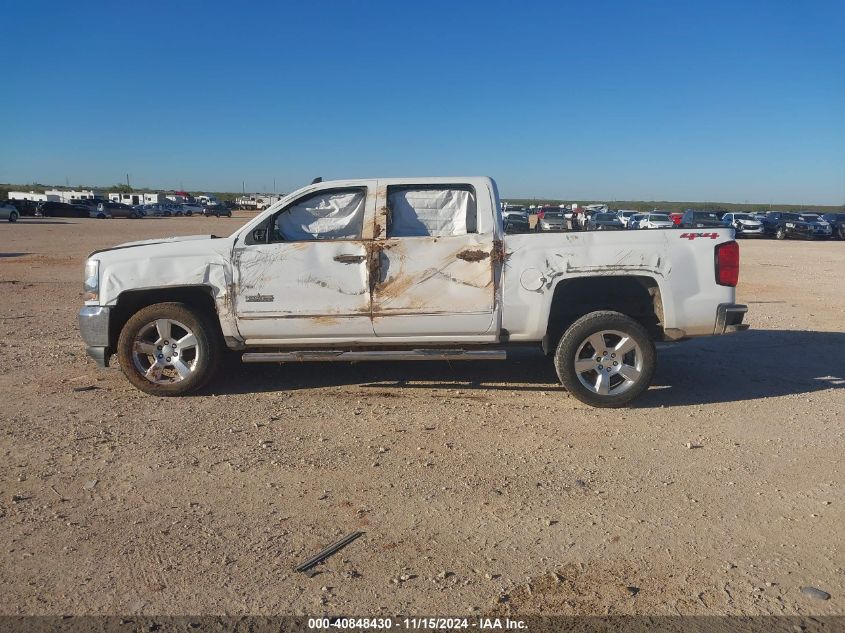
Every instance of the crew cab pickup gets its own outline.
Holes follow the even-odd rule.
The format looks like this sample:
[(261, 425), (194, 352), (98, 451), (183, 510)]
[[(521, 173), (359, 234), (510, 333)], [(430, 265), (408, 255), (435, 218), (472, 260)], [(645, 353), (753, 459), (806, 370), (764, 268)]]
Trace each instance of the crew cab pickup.
[(594, 232), (504, 235), (497, 188), (492, 178), (440, 178), (349, 180), (314, 183), (281, 199), (227, 238), (207, 235), (132, 242), (92, 253), (85, 264), (84, 301), (78, 322), (89, 355), (105, 367), (114, 353), (127, 379), (142, 391), (158, 396), (181, 395), (204, 387), (222, 361), (238, 354), (243, 362), (406, 360), (503, 360), (516, 345), (541, 346), (552, 359), (563, 386), (578, 399), (595, 406), (623, 406), (649, 387), (656, 365), (655, 343), (743, 331), (746, 307), (734, 303), (740, 256), (733, 229)]

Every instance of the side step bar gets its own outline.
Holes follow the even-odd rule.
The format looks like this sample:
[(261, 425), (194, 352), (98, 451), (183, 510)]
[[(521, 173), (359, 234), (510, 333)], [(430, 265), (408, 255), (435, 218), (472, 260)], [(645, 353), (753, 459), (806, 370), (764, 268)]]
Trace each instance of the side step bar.
[(277, 352), (247, 352), (242, 355), (242, 361), (248, 363), (271, 362), (282, 363), (286, 362), (325, 361), (355, 362), (360, 361), (426, 361), (461, 360), (465, 361), (480, 360), (507, 360), (507, 351), (502, 349), (467, 350), (461, 349), (418, 349), (414, 350), (351, 351), (335, 350), (316, 350)]

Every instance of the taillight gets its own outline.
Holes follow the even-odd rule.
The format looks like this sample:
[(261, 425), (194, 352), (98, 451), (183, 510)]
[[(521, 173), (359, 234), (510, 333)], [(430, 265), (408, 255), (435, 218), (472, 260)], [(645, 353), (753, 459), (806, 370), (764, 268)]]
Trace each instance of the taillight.
[(715, 275), (717, 284), (725, 286), (736, 286), (738, 282), (739, 272), (739, 247), (737, 241), (729, 241), (716, 246), (715, 251)]

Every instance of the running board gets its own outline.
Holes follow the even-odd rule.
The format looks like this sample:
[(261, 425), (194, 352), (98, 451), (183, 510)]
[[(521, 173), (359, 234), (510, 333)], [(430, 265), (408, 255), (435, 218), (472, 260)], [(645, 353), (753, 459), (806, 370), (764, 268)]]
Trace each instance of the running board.
[(317, 350), (278, 352), (247, 352), (242, 355), (242, 361), (246, 363), (272, 362), (281, 363), (287, 362), (324, 361), (354, 362), (361, 361), (426, 361), (461, 360), (465, 361), (482, 360), (507, 360), (507, 351), (503, 349), (469, 350), (459, 349), (417, 349), (409, 350), (360, 351), (326, 350)]

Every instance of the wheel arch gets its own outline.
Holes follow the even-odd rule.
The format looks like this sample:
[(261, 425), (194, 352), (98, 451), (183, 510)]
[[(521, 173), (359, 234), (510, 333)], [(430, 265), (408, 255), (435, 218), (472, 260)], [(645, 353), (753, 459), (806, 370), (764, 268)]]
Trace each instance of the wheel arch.
[(609, 310), (625, 314), (640, 323), (654, 340), (663, 340), (665, 319), (664, 306), (664, 297), (657, 279), (647, 275), (610, 275), (604, 276), (565, 277), (555, 285), (550, 305), (546, 332), (543, 342), (543, 350), (550, 354), (567, 328), (579, 318), (591, 312)]
[(112, 349), (116, 349), (117, 341), (124, 326), (131, 316), (141, 309), (150, 305), (167, 302), (174, 302), (181, 303), (198, 312), (214, 318), (209, 319), (220, 332), (219, 318), (213, 290), (210, 286), (198, 285), (187, 285), (148, 289), (126, 290), (119, 294), (112, 310), (109, 327), (109, 342)]

